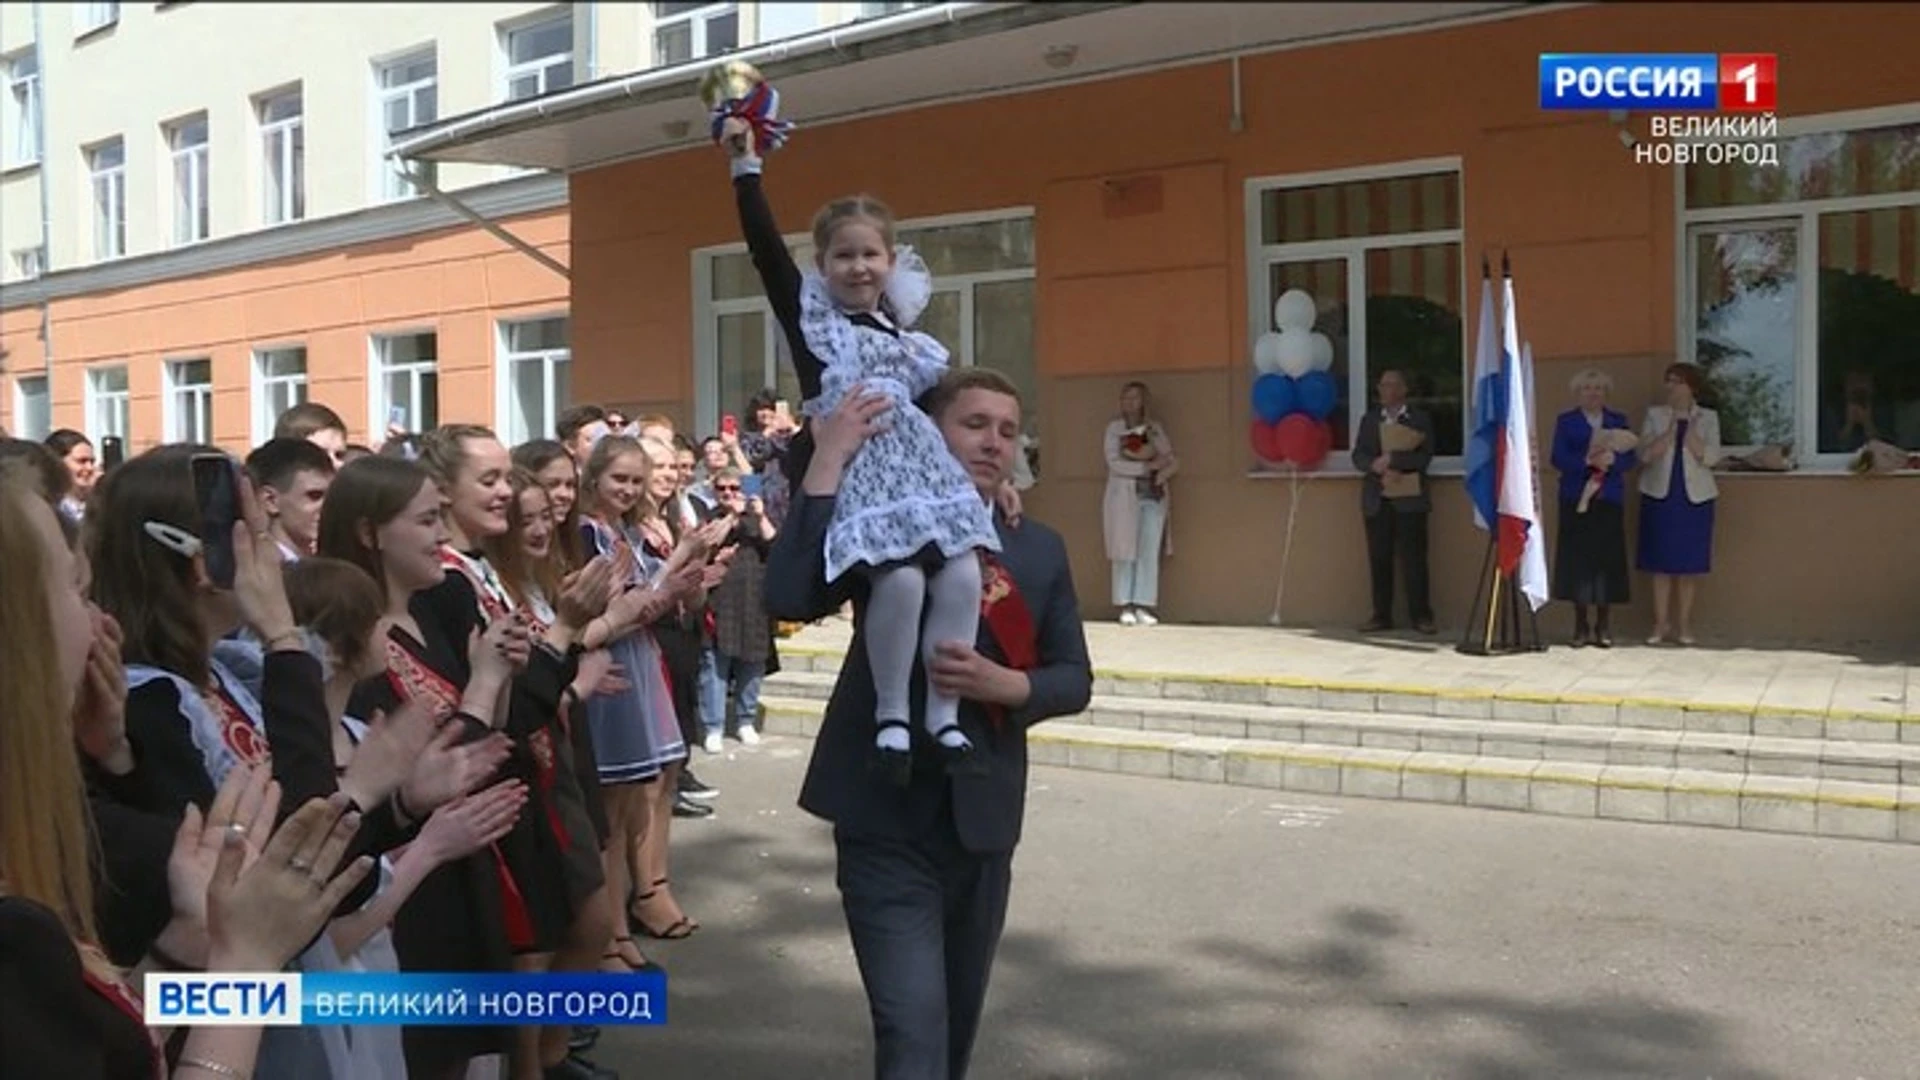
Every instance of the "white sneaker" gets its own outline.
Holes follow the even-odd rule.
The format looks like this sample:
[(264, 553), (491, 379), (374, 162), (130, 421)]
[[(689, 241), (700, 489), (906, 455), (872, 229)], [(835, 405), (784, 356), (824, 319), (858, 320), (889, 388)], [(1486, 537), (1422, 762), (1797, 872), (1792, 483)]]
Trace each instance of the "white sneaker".
[(742, 744), (749, 746), (755, 746), (761, 743), (761, 738), (755, 728), (750, 725), (740, 725), (737, 730), (736, 734)]
[(1136, 616), (1138, 625), (1145, 626), (1153, 626), (1158, 624), (1159, 620), (1150, 611), (1144, 610), (1140, 610)]
[(718, 733), (710, 733), (705, 736), (703, 747), (706, 753), (710, 755), (718, 755), (724, 752), (722, 735)]
[(1121, 625), (1130, 626), (1137, 625), (1139, 621), (1138, 617), (1132, 609), (1127, 609), (1121, 613), (1118, 620)]

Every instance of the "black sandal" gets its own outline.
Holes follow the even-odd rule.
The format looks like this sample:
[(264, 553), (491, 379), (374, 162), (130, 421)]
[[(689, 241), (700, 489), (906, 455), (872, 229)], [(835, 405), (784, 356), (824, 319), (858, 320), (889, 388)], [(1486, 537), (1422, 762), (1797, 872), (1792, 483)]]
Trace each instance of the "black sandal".
[[(879, 773), (889, 785), (902, 788), (910, 786), (912, 775), (912, 755), (910, 750), (895, 750), (882, 746), (876, 741), (869, 767)], [(878, 723), (876, 733), (895, 728), (908, 732), (911, 738), (911, 729), (908, 723), (902, 720), (885, 720)]]
[[(627, 912), (629, 928), (657, 940), (681, 940), (691, 935), (698, 926), (691, 919), (683, 916), (662, 930), (657, 930), (648, 924), (630, 905)], [(645, 901), (657, 895), (659, 882), (654, 887), (636, 897), (634, 903)]]
[(612, 947), (603, 952), (602, 961), (615, 961), (621, 964), (630, 972), (640, 972), (660, 970), (659, 966), (650, 958), (643, 956), (642, 964), (636, 965), (626, 959), (617, 946), (624, 944), (632, 945), (633, 941), (632, 937), (617, 937), (612, 940)]

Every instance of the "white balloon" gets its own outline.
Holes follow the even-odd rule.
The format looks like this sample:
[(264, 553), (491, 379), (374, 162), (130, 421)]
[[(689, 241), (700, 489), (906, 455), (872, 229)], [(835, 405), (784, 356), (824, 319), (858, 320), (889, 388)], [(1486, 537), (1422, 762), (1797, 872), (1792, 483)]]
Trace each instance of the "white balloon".
[(1311, 370), (1313, 355), (1312, 333), (1301, 328), (1288, 328), (1280, 332), (1277, 351), (1280, 370), (1290, 376), (1297, 378)]
[(1269, 332), (1260, 336), (1256, 342), (1254, 352), (1254, 365), (1261, 373), (1278, 373), (1281, 369), (1280, 351), (1281, 333)]
[(1334, 351), (1332, 343), (1325, 334), (1316, 331), (1312, 335), (1312, 356), (1309, 370), (1320, 371), (1330, 371), (1334, 358)]
[(1311, 330), (1317, 317), (1314, 301), (1308, 293), (1299, 289), (1289, 289), (1275, 302), (1274, 313), (1275, 325), (1282, 330), (1292, 329)]

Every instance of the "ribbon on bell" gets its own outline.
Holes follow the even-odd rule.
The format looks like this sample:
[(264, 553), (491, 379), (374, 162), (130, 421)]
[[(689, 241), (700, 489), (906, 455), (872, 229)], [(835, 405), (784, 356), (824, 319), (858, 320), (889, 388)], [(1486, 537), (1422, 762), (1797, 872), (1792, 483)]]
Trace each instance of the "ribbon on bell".
[(784, 145), (793, 127), (793, 123), (778, 118), (780, 97), (778, 93), (753, 66), (741, 61), (731, 61), (714, 69), (702, 81), (700, 94), (710, 111), (710, 129), (713, 140), (719, 143), (726, 120), (737, 118), (747, 122), (753, 134), (755, 151), (765, 153)]

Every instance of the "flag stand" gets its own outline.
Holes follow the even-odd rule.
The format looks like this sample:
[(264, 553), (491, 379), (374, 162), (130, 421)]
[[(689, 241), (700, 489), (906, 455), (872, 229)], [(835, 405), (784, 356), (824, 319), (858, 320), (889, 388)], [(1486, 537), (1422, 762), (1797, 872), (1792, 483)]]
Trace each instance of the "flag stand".
[[(1467, 622), (1457, 649), (1463, 654), (1485, 656), (1544, 651), (1546, 647), (1540, 635), (1537, 614), (1523, 594), (1515, 575), (1501, 572), (1499, 561), (1498, 524), (1489, 520), (1487, 546)], [(1507, 281), (1511, 301), (1511, 270), (1508, 255), (1502, 252), (1502, 278)], [(1487, 313), (1492, 309), (1483, 304), (1482, 335), (1491, 331)], [(1482, 256), (1483, 280), (1490, 279), (1490, 265)]]
[(1546, 647), (1540, 635), (1537, 616), (1509, 576), (1500, 573), (1497, 567), (1497, 540), (1490, 537), (1469, 617), (1457, 650), (1463, 654), (1485, 656), (1544, 651)]

